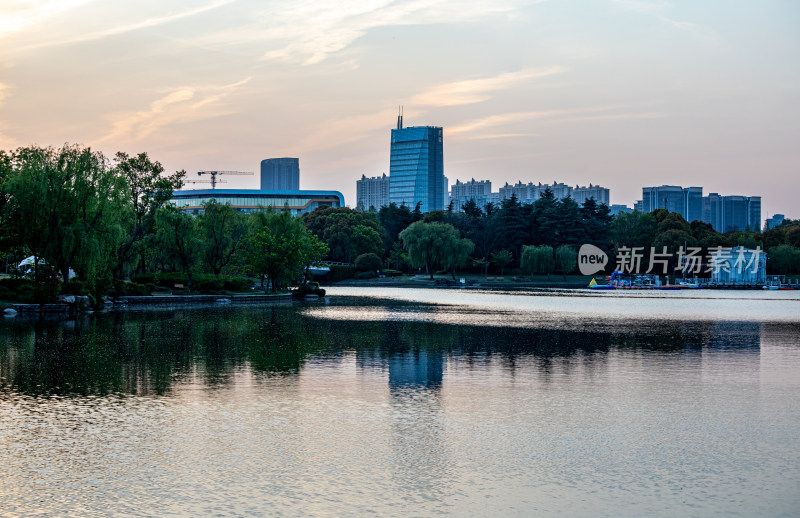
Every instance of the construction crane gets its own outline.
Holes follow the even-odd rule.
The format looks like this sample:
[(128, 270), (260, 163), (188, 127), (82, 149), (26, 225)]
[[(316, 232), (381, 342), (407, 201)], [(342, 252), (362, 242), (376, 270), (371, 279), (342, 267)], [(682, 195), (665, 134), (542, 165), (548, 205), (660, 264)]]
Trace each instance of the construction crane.
[[(207, 184), (212, 183), (212, 179), (209, 179), (205, 180), (183, 180), (183, 184)], [(218, 179), (214, 181), (214, 184), (219, 183), (227, 183), (227, 181), (223, 179)]]
[[(231, 171), (200, 171), (196, 173), (199, 176), (206, 175), (210, 175), (211, 188), (215, 189), (217, 183), (227, 183), (221, 179), (217, 179), (217, 175), (253, 175), (253, 172)], [(205, 183), (206, 181), (202, 180), (198, 180), (191, 183)]]

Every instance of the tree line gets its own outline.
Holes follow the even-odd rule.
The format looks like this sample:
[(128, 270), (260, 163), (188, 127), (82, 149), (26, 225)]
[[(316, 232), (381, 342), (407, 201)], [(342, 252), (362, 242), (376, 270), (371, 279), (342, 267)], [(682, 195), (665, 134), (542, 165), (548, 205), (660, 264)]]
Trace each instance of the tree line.
[[(769, 273), (800, 274), (800, 221), (786, 220), (782, 226), (759, 233), (746, 231), (722, 234), (700, 221), (686, 222), (679, 214), (660, 209), (649, 213), (631, 212), (611, 216), (608, 207), (591, 199), (579, 206), (572, 198), (557, 199), (549, 189), (533, 203), (520, 203), (515, 197), (481, 206), (470, 200), (458, 211), (450, 204), (447, 210), (422, 213), (419, 208), (393, 204), (365, 212), (344, 208), (321, 207), (296, 219), (280, 208), (244, 214), (227, 205), (209, 202), (198, 215), (191, 215), (170, 203), (173, 191), (182, 187), (184, 171), (166, 173), (162, 165), (144, 153), (131, 155), (121, 152), (110, 158), (88, 148), (67, 144), (60, 148), (29, 146), (9, 152), (0, 151), (0, 253), (10, 273), (23, 258), (32, 257), (29, 289), (42, 299), (59, 292), (86, 291), (98, 301), (105, 294), (138, 288), (130, 284), (182, 284), (190, 292), (211, 283), (218, 287), (232, 280), (223, 277), (249, 278), (273, 290), (306, 281), (308, 268), (322, 260), (348, 264), (344, 275), (374, 276), (378, 270), (390, 275), (405, 272), (446, 273), (454, 277), (459, 272), (535, 275), (570, 274), (576, 269), (577, 248), (584, 243), (593, 243), (614, 258), (622, 247), (665, 249), (672, 254), (686, 247), (714, 248), (741, 245), (767, 251)], [(0, 300), (7, 296), (0, 280)]]
[(98, 300), (106, 294), (133, 288), (127, 279), (160, 281), (181, 285), (193, 292), (198, 281), (218, 280), (224, 274), (257, 278), (274, 290), (305, 279), (304, 269), (327, 255), (328, 248), (297, 219), (284, 211), (267, 210), (245, 215), (228, 206), (210, 202), (197, 217), (178, 209), (170, 202), (173, 191), (183, 186), (184, 170), (167, 174), (161, 164), (144, 153), (132, 156), (119, 151), (111, 160), (98, 151), (74, 145), (65, 145), (60, 148), (29, 146), (9, 152), (0, 151), (0, 253), (8, 272), (23, 274), (14, 267), (24, 258), (32, 257), (29, 275), (31, 282), (0, 283), (0, 298), (21, 298), (17, 292), (27, 290), (30, 299), (51, 300), (58, 293), (86, 293)]
[[(521, 203), (514, 197), (481, 207), (472, 199), (459, 210), (454, 210), (452, 202), (447, 210), (423, 214), (419, 209), (393, 203), (376, 210), (361, 212), (347, 208), (321, 208), (302, 217), (307, 227), (329, 246), (328, 260), (350, 263), (363, 254), (376, 254), (386, 269), (406, 271), (423, 270), (430, 275), (437, 271), (454, 274), (456, 269), (486, 274), (492, 271), (503, 275), (507, 269), (526, 275), (560, 273), (565, 276), (577, 269), (577, 250), (583, 243), (592, 243), (616, 259), (619, 249), (637, 247), (644, 250), (643, 267), (649, 267), (648, 251), (670, 254), (669, 271), (675, 271), (680, 250), (699, 249), (702, 256), (719, 247), (743, 246), (754, 249), (759, 247), (768, 253), (768, 273), (783, 274), (800, 274), (800, 221), (786, 220), (782, 226), (762, 232), (742, 231), (722, 234), (708, 223), (697, 221), (687, 222), (680, 214), (659, 209), (649, 213), (634, 212), (611, 215), (608, 207), (591, 199), (580, 205), (570, 198), (557, 199), (549, 189), (533, 203)], [(615, 263), (612, 258), (607, 271), (613, 271)]]

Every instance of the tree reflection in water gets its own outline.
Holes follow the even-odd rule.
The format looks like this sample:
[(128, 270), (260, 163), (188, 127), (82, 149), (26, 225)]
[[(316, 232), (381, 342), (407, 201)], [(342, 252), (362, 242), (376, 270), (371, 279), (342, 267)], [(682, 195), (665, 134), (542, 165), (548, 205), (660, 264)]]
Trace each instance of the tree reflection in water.
[(787, 325), (727, 322), (637, 323), (635, 329), (623, 322), (600, 330), (584, 329), (581, 322), (570, 322), (560, 328), (505, 328), (408, 321), (361, 321), (329, 320), (305, 315), (302, 306), (288, 304), (275, 306), (236, 306), (120, 312), (85, 316), (75, 320), (16, 318), (0, 322), (0, 388), (24, 394), (39, 395), (168, 394), (175, 383), (198, 375), (209, 386), (230, 384), (237, 370), (248, 369), (260, 376), (295, 376), (309, 359), (323, 355), (329, 358), (340, 357), (344, 351), (354, 351), (359, 367), (387, 370), (390, 391), (399, 398), (426, 390), (434, 397), (441, 384), (449, 361), (466, 365), (484, 362), (489, 358), (500, 362), (512, 376), (520, 361), (533, 362), (546, 378), (553, 362), (579, 353), (600, 363), (603, 354), (613, 348), (696, 355), (704, 348), (726, 348), (758, 353), (764, 326), (782, 327)]

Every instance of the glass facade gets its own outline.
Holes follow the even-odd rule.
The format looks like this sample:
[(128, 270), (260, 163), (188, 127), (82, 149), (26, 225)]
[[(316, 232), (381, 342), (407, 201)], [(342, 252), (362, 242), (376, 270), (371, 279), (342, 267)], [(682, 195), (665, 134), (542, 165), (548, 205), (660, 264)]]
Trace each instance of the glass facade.
[(299, 190), (299, 158), (269, 158), (261, 161), (260, 167), (261, 173), (261, 190)]
[(270, 207), (276, 210), (288, 210), (295, 216), (312, 211), (321, 206), (338, 207), (344, 207), (344, 197), (337, 191), (268, 191), (250, 190), (217, 189), (213, 190), (182, 190), (173, 192), (172, 203), (180, 209), (196, 214), (203, 212), (203, 206), (212, 199), (221, 204), (227, 203), (240, 212), (254, 212), (263, 210)]
[(443, 210), (446, 190), (443, 171), (443, 132), (441, 127), (426, 126), (395, 129), (391, 131), (390, 175), (390, 201), (400, 205), (404, 203), (412, 209), (420, 202), (422, 213), (437, 210)]
[(680, 214), (689, 222), (696, 220), (703, 220), (703, 202), (702, 187), (693, 187), (683, 188), (679, 186), (673, 186), (664, 185), (657, 187), (644, 187), (641, 208), (637, 209), (643, 212), (651, 212), (657, 209), (666, 209), (671, 212), (676, 212)]
[(760, 231), (761, 223), (761, 196), (722, 196), (716, 193), (710, 193), (703, 201), (703, 220), (711, 223), (713, 228), (719, 232), (732, 232), (744, 230)]

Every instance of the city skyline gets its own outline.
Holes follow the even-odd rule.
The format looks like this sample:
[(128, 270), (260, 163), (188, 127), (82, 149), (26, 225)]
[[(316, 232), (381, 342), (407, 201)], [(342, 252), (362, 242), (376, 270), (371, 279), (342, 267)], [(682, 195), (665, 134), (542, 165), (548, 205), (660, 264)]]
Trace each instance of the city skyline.
[[(444, 174), (452, 181), (481, 177), (499, 185), (517, 180), (602, 185), (612, 190), (611, 202), (632, 206), (644, 185), (705, 185), (722, 194), (762, 195), (762, 219), (778, 213), (797, 219), (800, 152), (795, 144), (800, 130), (800, 71), (793, 65), (800, 59), (800, 6), (791, 2), (646, 2), (633, 0), (598, 2), (475, 2), (455, 6), (444, 2), (397, 2), (276, 5), (244, 1), (139, 2), (133, 7), (97, 0), (62, 0), (48, 3), (18, 2), (0, 8), (0, 150), (33, 144), (58, 146), (68, 141), (112, 153), (146, 151), (170, 170), (254, 170), (264, 157), (294, 156), (303, 161), (302, 189), (339, 189), (354, 207), (356, 179), (389, 173), (389, 132), (399, 103), (404, 105), (406, 126), (428, 125), (444, 127)], [(229, 178), (228, 188), (253, 188), (255, 178)]]

